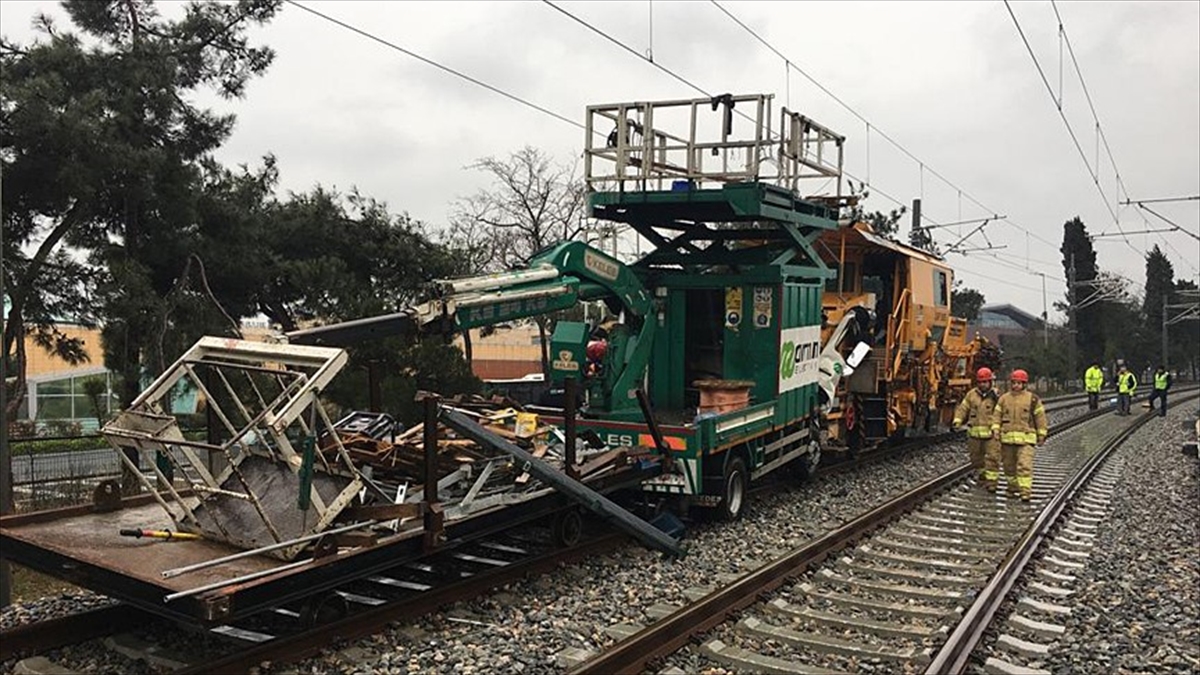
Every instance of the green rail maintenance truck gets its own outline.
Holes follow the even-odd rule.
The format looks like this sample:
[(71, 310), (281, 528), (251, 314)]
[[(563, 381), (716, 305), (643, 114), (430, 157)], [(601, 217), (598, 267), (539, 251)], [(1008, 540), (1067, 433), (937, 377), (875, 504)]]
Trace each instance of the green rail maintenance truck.
[[(725, 96), (716, 98), (589, 106), (586, 163), (591, 215), (636, 233), (652, 250), (629, 265), (582, 241), (564, 241), (534, 255), (526, 269), (434, 283), (430, 301), (395, 314), (298, 331), (287, 336), (292, 343), (346, 345), (372, 336), (458, 332), (572, 308), (579, 302), (604, 302), (612, 318), (602, 326), (559, 320), (551, 338), (550, 380), (559, 385), (572, 378), (585, 395), (576, 424), (579, 432), (610, 447), (633, 446), (650, 449), (662, 471), (641, 484), (643, 492), (687, 505), (710, 507), (727, 520), (741, 515), (751, 481), (796, 461), (802, 473), (814, 469), (821, 454), (820, 345), (822, 289), (836, 273), (824, 265), (813, 244), (822, 232), (839, 227), (842, 138), (801, 115), (782, 109), (781, 133), (771, 132), (771, 96)], [(836, 195), (803, 199), (796, 190), (800, 180), (817, 177), (837, 186)], [(681, 120), (684, 128), (673, 134), (655, 126), (654, 120)], [(541, 410), (546, 423), (564, 424), (561, 412)]]

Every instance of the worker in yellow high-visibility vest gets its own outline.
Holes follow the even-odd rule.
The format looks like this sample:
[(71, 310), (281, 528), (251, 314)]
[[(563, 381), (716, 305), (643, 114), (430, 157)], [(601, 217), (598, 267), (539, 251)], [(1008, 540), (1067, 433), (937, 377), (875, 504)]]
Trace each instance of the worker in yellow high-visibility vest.
[(1117, 376), (1118, 398), (1118, 409), (1117, 414), (1127, 416), (1131, 414), (1130, 405), (1138, 384), (1136, 376), (1124, 365), (1121, 365)]
[(969, 391), (958, 405), (954, 413), (953, 426), (957, 428), (965, 423), (967, 427), (969, 456), (972, 467), (978, 471), (981, 484), (990, 492), (995, 492), (999, 475), (1000, 459), (1000, 443), (992, 438), (991, 419), (998, 397), (993, 387), (993, 373), (990, 368), (982, 367), (976, 371), (977, 386)]
[(994, 409), (991, 426), (994, 438), (1000, 442), (1003, 463), (1008, 485), (1007, 496), (1020, 496), (1023, 501), (1029, 501), (1032, 495), (1034, 447), (1043, 445), (1048, 434), (1048, 425), (1043, 404), (1038, 396), (1027, 390), (1028, 374), (1022, 369), (1016, 369), (1011, 374), (1009, 391), (1000, 396)]
[(1159, 365), (1156, 370), (1153, 377), (1153, 388), (1149, 400), (1150, 407), (1154, 410), (1154, 403), (1155, 399), (1160, 400), (1158, 415), (1165, 418), (1167, 407), (1167, 392), (1171, 383), (1171, 377), (1163, 365)]
[(1085, 387), (1087, 394), (1089, 410), (1098, 410), (1099, 395), (1103, 386), (1104, 380), (1104, 373), (1098, 361), (1093, 361), (1092, 365), (1087, 370), (1084, 377)]

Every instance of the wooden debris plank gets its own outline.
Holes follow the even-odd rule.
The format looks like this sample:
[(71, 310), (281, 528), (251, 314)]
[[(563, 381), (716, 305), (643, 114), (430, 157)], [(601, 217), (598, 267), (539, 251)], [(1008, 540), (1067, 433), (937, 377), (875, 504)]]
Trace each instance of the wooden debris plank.
[(416, 426), (411, 427), (396, 437), (396, 442), (400, 442), (418, 435), (423, 431), (424, 425), (423, 422), (415, 425)]
[(594, 472), (605, 466), (624, 458), (626, 451), (623, 449), (612, 449), (595, 456), (583, 464), (578, 469), (578, 475), (582, 477)]

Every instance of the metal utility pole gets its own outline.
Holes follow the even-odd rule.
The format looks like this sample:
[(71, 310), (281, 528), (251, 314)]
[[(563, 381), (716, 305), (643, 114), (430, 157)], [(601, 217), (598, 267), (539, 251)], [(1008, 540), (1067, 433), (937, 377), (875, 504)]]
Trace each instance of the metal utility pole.
[(1168, 322), (1167, 318), (1168, 310), (1168, 295), (1164, 296), (1162, 308), (1162, 364), (1165, 369), (1169, 368), (1168, 359)]
[[(7, 404), (8, 374), (7, 369), (8, 354), (5, 348), (0, 356), (0, 516), (7, 515), (13, 511), (12, 471), (12, 458), (8, 435), (8, 419)], [(0, 344), (4, 344), (3, 337), (7, 328), (3, 302), (5, 296), (3, 252), (4, 250), (2, 193), (0, 193)], [(3, 551), (0, 549), (0, 608), (9, 606), (12, 601), (12, 572), (10, 564), (3, 557)]]
[(1041, 273), (1042, 281), (1043, 309), (1043, 327), (1044, 347), (1048, 346), (1048, 311), (1046, 287), (1046, 275)]

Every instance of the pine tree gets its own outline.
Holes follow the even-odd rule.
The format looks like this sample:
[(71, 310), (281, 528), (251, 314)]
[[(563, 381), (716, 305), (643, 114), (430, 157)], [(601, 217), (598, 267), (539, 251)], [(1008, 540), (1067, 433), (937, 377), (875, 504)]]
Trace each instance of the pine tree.
[(1073, 365), (1104, 359), (1105, 340), (1102, 304), (1094, 301), (1095, 283), (1099, 275), (1095, 252), (1085, 224), (1078, 216), (1065, 223), (1063, 241), (1061, 248), (1064, 276), (1068, 284), (1066, 303), (1068, 309), (1073, 308), (1073, 328), (1077, 357)]
[[(29, 45), (0, 44), (2, 137), (5, 260), (15, 281), (6, 285), (10, 302), (4, 338), (4, 355), (17, 353), (28, 323), (47, 319), (56, 306), (75, 306), (93, 319), (103, 317), (112, 343), (105, 363), (124, 373), (124, 401), (136, 395), (148, 352), (161, 326), (165, 300), (189, 258), (202, 160), (230, 134), (234, 116), (217, 114), (189, 102), (196, 91), (207, 87), (230, 99), (242, 95), (249, 80), (265, 70), (274, 56), (270, 48), (250, 46), (246, 34), (251, 25), (265, 23), (278, 11), (281, 0), (206, 1), (189, 3), (179, 21), (164, 21), (151, 0), (105, 1), (72, 0), (62, 3), (78, 33), (60, 30), (48, 17), (40, 17), (40, 35)], [(85, 301), (94, 287), (101, 299)], [(23, 377), (23, 363), (16, 363), (17, 376)], [(21, 253), (35, 247), (32, 257)]]
[(1145, 295), (1142, 308), (1143, 317), (1142, 330), (1143, 337), (1142, 346), (1143, 354), (1149, 358), (1155, 365), (1163, 361), (1162, 344), (1163, 307), (1171, 302), (1170, 297), (1174, 286), (1172, 265), (1156, 244), (1146, 256), (1146, 268)]

